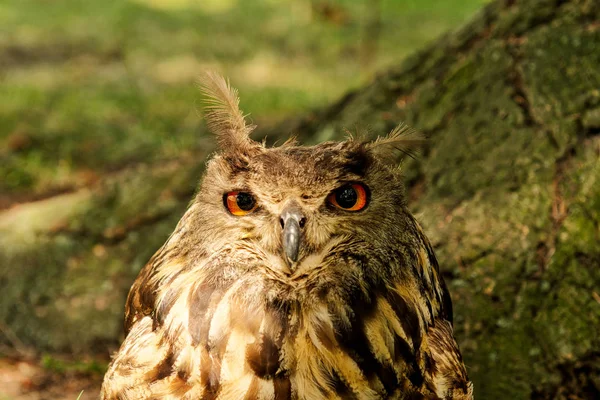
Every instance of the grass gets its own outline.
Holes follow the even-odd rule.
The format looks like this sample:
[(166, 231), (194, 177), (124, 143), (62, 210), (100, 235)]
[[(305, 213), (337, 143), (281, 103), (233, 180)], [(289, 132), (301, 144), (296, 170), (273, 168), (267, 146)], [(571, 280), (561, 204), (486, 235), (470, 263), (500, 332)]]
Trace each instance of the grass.
[(106, 364), (102, 364), (96, 360), (85, 361), (75, 360), (75, 361), (60, 359), (54, 357), (48, 354), (44, 354), (41, 359), (41, 364), (44, 369), (51, 372), (59, 374), (74, 373), (89, 375), (103, 376), (107, 368)]
[[(0, 191), (4, 202), (86, 184), (95, 176), (134, 162), (149, 162), (175, 157), (183, 151), (201, 146), (197, 105), (199, 97), (193, 81), (203, 68), (216, 68), (228, 76), (242, 93), (242, 108), (253, 115), (256, 122), (272, 121), (328, 103), (371, 77), (373, 72), (399, 61), (403, 57), (463, 21), (482, 5), (484, 0), (327, 1), (223, 0), (116, 0), (94, 1), (0, 0)], [(376, 45), (365, 45), (367, 24), (378, 4), (381, 17), (381, 30)]]

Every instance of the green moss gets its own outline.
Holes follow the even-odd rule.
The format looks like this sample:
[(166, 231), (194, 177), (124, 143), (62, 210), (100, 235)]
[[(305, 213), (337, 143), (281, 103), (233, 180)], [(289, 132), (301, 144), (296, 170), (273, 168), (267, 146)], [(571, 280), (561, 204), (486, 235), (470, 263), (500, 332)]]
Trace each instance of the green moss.
[[(84, 352), (96, 343), (111, 343), (121, 334), (123, 307), (128, 288), (140, 269), (171, 233), (184, 210), (193, 192), (201, 166), (189, 159), (151, 168), (142, 167), (118, 174), (87, 196), (75, 197), (70, 206), (73, 211), (62, 215), (56, 212), (55, 220), (37, 224), (20, 234), (3, 235), (2, 246), (4, 250), (0, 262), (0, 290), (13, 301), (1, 302), (0, 318), (25, 345), (34, 345), (39, 349)], [(44, 215), (43, 206), (38, 204), (39, 212), (23, 210), (21, 221)], [(0, 219), (0, 231), (6, 233), (10, 226)]]

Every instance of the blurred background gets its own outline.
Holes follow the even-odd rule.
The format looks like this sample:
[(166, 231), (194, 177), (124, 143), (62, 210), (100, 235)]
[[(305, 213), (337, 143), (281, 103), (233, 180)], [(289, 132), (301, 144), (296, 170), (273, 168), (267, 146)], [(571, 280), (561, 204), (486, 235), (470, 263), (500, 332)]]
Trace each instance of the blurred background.
[(600, 397), (600, 290), (600, 9), (598, 0), (204, 0), (0, 0), (0, 400), (78, 398), (95, 399), (106, 366), (121, 341), (124, 299), (137, 273), (170, 234), (194, 193), (207, 156), (214, 150), (213, 138), (207, 135), (199, 111), (201, 97), (194, 82), (204, 68), (222, 72), (240, 92), (241, 107), (259, 127), (256, 137), (267, 135), (275, 142), (297, 132), (306, 143), (344, 136), (342, 127), (366, 126), (381, 134), (403, 120), (432, 138), (420, 159), (407, 161), (405, 172), (411, 206), (434, 245), (454, 301), (456, 331), (478, 398), (581, 399)]
[(227, 75), (241, 92), (243, 109), (263, 124), (328, 103), (372, 77), (375, 71), (381, 70), (465, 20), (482, 5), (483, 0), (338, 0), (248, 1), (226, 0), (119, 0), (95, 1), (73, 0), (21, 0), (0, 2), (1, 136), (3, 143), (0, 189), (0, 204), (5, 208), (17, 200), (39, 197), (87, 183), (96, 174), (120, 168), (130, 163), (178, 156), (181, 152), (199, 145), (197, 102), (199, 98), (194, 82), (200, 71), (207, 68), (217, 69)]
[[(242, 108), (260, 126), (273, 126), (283, 119), (328, 104), (427, 43), (462, 23), (481, 7), (485, 0), (250, 0), (102, 0), (7, 0), (0, 2), (0, 214), (3, 292), (0, 309), (0, 399), (75, 398), (85, 388), (83, 398), (93, 398), (111, 353), (122, 339), (121, 326), (125, 291), (139, 270), (166, 238), (193, 193), (206, 154), (212, 149), (212, 138), (204, 139), (195, 80), (203, 68), (215, 69), (228, 76), (241, 93)], [(172, 172), (183, 164), (191, 169), (174, 178)]]

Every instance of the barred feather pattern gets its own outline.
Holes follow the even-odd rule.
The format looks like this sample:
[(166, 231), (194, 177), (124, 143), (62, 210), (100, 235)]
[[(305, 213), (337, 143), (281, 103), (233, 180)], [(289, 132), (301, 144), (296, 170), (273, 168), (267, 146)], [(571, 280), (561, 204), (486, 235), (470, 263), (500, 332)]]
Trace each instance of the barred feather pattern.
[[(148, 283), (164, 283), (156, 294), (154, 311), (140, 312), (140, 287), (134, 288), (130, 296), (128, 335), (107, 374), (102, 393), (102, 399), (338, 399), (472, 399), (472, 390), (450, 325), (451, 311), (444, 285), (440, 283), (435, 257), (419, 226), (414, 225), (420, 241), (413, 266), (422, 280), (406, 281), (407, 275), (398, 281), (346, 274), (349, 265), (329, 265), (340, 258), (329, 255), (336, 254), (360, 271), (363, 263), (386, 261), (365, 259), (364, 254), (354, 252), (357, 242), (338, 243), (324, 250), (320, 256), (334, 274), (327, 279), (317, 273), (305, 279), (300, 278), (307, 270), (300, 269), (285, 282), (270, 281), (268, 277), (258, 278), (252, 271), (264, 267), (257, 258), (235, 259), (236, 249), (224, 247), (222, 251), (207, 258), (199, 268), (188, 268), (183, 262), (168, 263), (164, 256), (177, 241), (178, 230), (146, 268), (154, 272)], [(339, 278), (347, 281), (351, 290), (334, 290)], [(311, 286), (325, 288), (316, 293), (310, 291)], [(241, 268), (229, 265), (232, 261), (246, 266)], [(400, 256), (395, 262), (411, 262)]]

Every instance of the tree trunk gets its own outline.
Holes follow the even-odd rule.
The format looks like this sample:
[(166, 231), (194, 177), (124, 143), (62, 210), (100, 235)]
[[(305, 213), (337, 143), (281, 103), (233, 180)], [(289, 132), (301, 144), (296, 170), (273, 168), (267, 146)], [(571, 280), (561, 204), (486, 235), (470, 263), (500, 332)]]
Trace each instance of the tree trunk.
[(425, 132), (431, 138), (423, 156), (417, 162), (410, 160), (404, 167), (413, 208), (434, 243), (455, 304), (455, 328), (479, 399), (600, 398), (600, 237), (600, 3), (593, 1), (531, 1), (494, 2), (461, 31), (443, 38), (394, 69), (377, 77), (370, 85), (347, 95), (331, 107), (279, 128), (316, 141), (332, 138), (344, 127), (367, 126), (375, 135), (388, 131), (401, 120)]
[[(263, 132), (275, 138), (295, 133), (307, 143), (342, 137), (344, 128), (367, 127), (373, 135), (384, 134), (401, 120), (425, 132), (430, 138), (422, 156), (403, 165), (412, 207), (434, 244), (455, 304), (455, 328), (478, 399), (579, 399), (600, 397), (600, 68), (600, 3), (596, 0), (510, 0), (493, 2), (460, 31), (449, 35), (329, 107)], [(207, 154), (191, 154), (166, 164), (141, 167), (106, 178), (96, 189), (63, 196), (60, 204), (71, 202), (74, 208), (57, 212), (51, 199), (0, 217), (0, 287), (4, 298), (0, 305), (0, 335), (15, 348), (37, 347), (52, 350), (87, 351), (116, 343), (121, 333), (123, 299), (136, 273), (164, 241), (185, 208), (202, 170), (197, 161)], [(31, 220), (26, 229), (15, 229), (15, 221)]]

